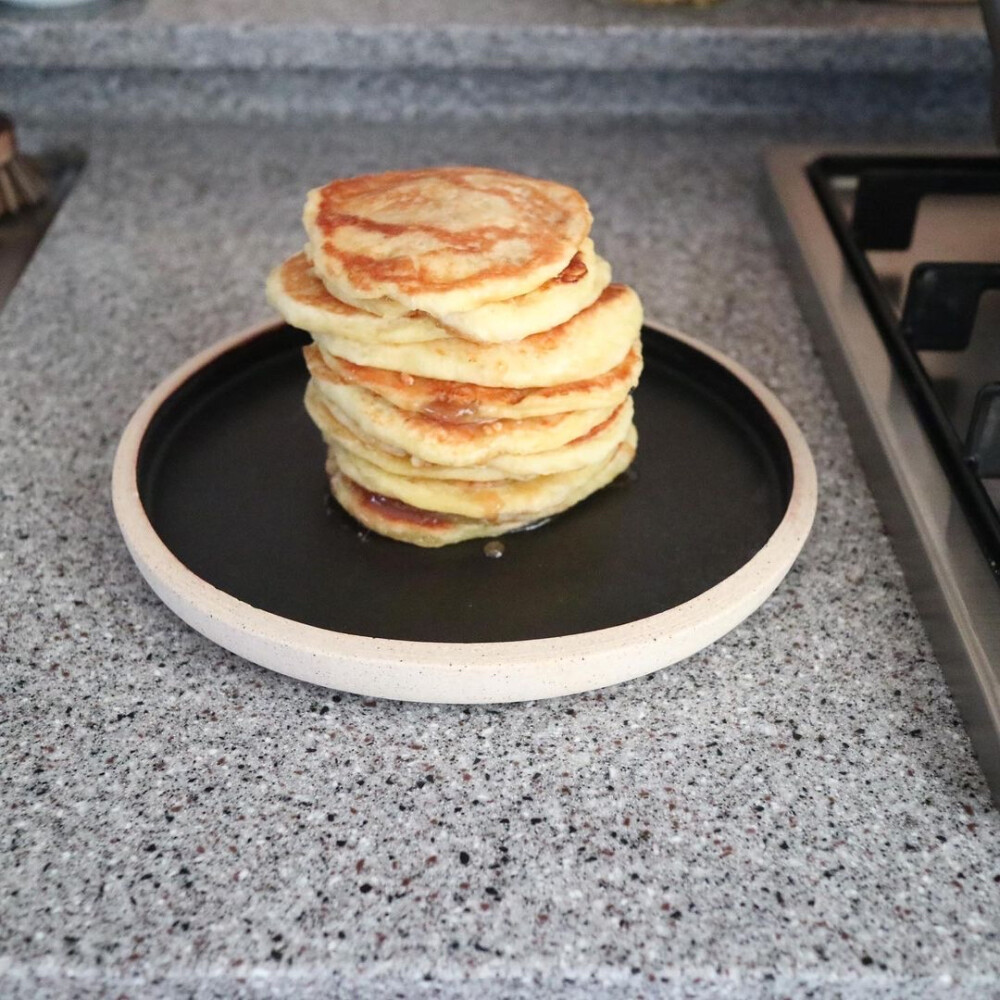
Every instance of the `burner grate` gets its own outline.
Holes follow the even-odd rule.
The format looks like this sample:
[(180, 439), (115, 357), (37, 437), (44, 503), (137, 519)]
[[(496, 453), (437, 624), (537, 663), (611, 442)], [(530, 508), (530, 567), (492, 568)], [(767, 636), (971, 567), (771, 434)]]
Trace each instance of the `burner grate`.
[(944, 159), (935, 157), (908, 157), (850, 162), (840, 158), (828, 158), (818, 161), (821, 174), (832, 168), (838, 174), (838, 167), (846, 167), (846, 173), (857, 177), (857, 190), (850, 227), (855, 242), (864, 250), (903, 250), (910, 246), (920, 202), (929, 195), (955, 195), (1000, 194), (1000, 160), (985, 158)]
[(899, 327), (902, 335), (912, 350), (960, 351), (969, 348), (983, 295), (989, 290), (1000, 290), (1000, 264), (967, 262), (923, 262), (913, 269)]
[(1000, 194), (1000, 159), (989, 157), (938, 158), (932, 157), (824, 156), (812, 162), (807, 174), (880, 334), (994, 574), (1000, 584), (1000, 491), (988, 480), (1000, 476), (1000, 312), (991, 296), (1000, 290), (1000, 263), (996, 260), (916, 260), (903, 275), (879, 275), (876, 263), (888, 251), (911, 251), (922, 204), (934, 197), (957, 199)]

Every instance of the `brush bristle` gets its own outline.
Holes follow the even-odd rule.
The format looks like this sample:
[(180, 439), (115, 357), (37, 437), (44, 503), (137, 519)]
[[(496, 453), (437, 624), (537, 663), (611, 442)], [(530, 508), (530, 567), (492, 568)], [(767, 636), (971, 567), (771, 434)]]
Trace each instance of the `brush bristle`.
[(47, 185), (45, 179), (32, 162), (22, 155), (14, 155), (7, 163), (0, 166), (0, 216), (14, 214), (43, 200), (47, 193)]

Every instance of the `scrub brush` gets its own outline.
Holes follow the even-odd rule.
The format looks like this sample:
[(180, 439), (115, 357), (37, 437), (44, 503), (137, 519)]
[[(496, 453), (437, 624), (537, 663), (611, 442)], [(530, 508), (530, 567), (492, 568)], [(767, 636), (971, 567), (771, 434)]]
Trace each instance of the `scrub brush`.
[(32, 161), (19, 152), (14, 132), (13, 121), (7, 116), (0, 113), (0, 218), (16, 213), (43, 200), (47, 193), (47, 183)]

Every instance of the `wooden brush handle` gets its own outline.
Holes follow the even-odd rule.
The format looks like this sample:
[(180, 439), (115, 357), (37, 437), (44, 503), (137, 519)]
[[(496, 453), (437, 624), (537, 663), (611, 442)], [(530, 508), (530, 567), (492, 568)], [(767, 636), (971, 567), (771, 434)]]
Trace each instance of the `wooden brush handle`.
[(6, 115), (0, 114), (0, 169), (5, 168), (14, 158), (17, 154), (17, 147), (12, 120)]

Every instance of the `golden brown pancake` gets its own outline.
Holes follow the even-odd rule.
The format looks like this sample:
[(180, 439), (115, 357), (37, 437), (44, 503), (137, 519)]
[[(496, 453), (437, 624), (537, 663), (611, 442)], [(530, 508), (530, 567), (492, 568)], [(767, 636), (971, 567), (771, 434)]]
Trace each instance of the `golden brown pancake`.
[(529, 526), (534, 521), (527, 519), (496, 524), (420, 510), (395, 499), (366, 490), (339, 471), (333, 459), (326, 464), (332, 493), (341, 506), (365, 527), (383, 536), (423, 547), (439, 547), (475, 538), (494, 537)]
[(552, 451), (586, 434), (613, 414), (616, 408), (579, 410), (523, 419), (457, 423), (420, 413), (398, 409), (380, 397), (356, 386), (334, 383), (316, 383), (327, 405), (338, 420), (360, 436), (387, 451), (410, 456), (427, 463), (452, 466), (466, 466), (488, 463), (499, 455), (525, 455)]
[(306, 255), (300, 252), (273, 269), (268, 278), (265, 288), (267, 299), (288, 323), (315, 336), (321, 334), (374, 343), (418, 343), (448, 336), (448, 331), (431, 317), (402, 308), (396, 313), (383, 316), (364, 311), (333, 297), (315, 273)]
[(511, 344), (478, 344), (455, 337), (410, 344), (373, 344), (309, 330), (324, 356), (346, 359), (356, 365), (373, 367), (427, 378), (509, 388), (540, 388), (595, 378), (619, 366), (634, 345), (641, 330), (642, 310), (637, 294), (629, 286), (610, 284), (593, 304), (562, 325)]
[[(394, 300), (357, 298), (340, 289), (340, 303), (356, 308), (359, 313), (350, 317), (350, 324), (344, 322), (343, 309), (339, 315), (320, 317), (303, 315), (304, 325), (327, 325), (335, 335), (340, 326), (344, 335), (356, 335), (358, 339), (394, 342), (398, 338), (385, 336), (385, 331), (394, 327), (378, 320), (397, 320), (405, 318), (436, 322), (450, 333), (481, 343), (500, 343), (514, 341), (541, 332), (566, 321), (595, 300), (611, 281), (611, 266), (595, 253), (593, 242), (587, 238), (562, 272), (531, 292), (500, 302), (490, 303), (469, 311), (442, 315), (436, 320), (428, 314), (417, 312)], [(268, 282), (269, 299), (283, 312), (288, 308), (302, 313), (293, 301), (289, 307), (282, 302), (290, 297), (282, 287), (284, 270), (304, 266), (312, 269), (311, 248), (307, 246), (305, 251), (276, 268)], [(415, 324), (421, 329), (431, 329), (426, 321)], [(364, 323), (367, 315), (378, 317), (375, 322)]]
[(637, 342), (618, 366), (596, 377), (571, 383), (528, 389), (516, 389), (480, 386), (468, 383), (429, 379), (383, 369), (355, 365), (345, 359), (322, 355), (315, 345), (306, 346), (304, 353), (310, 373), (317, 382), (342, 382), (356, 385), (380, 396), (398, 408), (426, 414), (455, 422), (501, 419), (519, 419), (581, 409), (598, 409), (619, 405), (638, 382), (642, 367), (641, 353)]
[(561, 498), (545, 509), (523, 515), (507, 514), (499, 521), (419, 508), (353, 480), (331, 454), (327, 466), (332, 491), (340, 504), (363, 525), (385, 536), (424, 547), (436, 547), (474, 538), (494, 537), (548, 518), (573, 506), (608, 484), (629, 466), (634, 456), (637, 439), (634, 430), (609, 459), (594, 470), (591, 476), (563, 493)]
[(504, 302), (494, 303), (463, 313), (450, 314), (438, 320), (389, 300), (342, 301), (331, 294), (316, 274), (306, 253), (296, 254), (272, 270), (266, 282), (266, 297), (291, 325), (309, 331), (377, 343), (413, 343), (455, 335), (481, 343), (501, 343), (519, 340), (562, 324), (595, 301), (610, 282), (611, 272), (608, 263), (594, 253), (593, 243), (588, 238), (565, 270), (535, 291)]
[(305, 408), (329, 445), (335, 444), (395, 475), (440, 479), (464, 479), (481, 482), (506, 479), (527, 479), (535, 476), (569, 471), (600, 462), (609, 456), (626, 436), (633, 417), (633, 405), (628, 397), (608, 418), (577, 438), (553, 450), (526, 454), (498, 454), (487, 462), (463, 466), (451, 466), (423, 461), (409, 454), (401, 454), (363, 436), (358, 429), (339, 419), (333, 408), (327, 402), (311, 380), (305, 394)]
[[(413, 476), (398, 476), (367, 461), (333, 443), (329, 450), (342, 472), (363, 487), (376, 493), (393, 497), (420, 509), (496, 522), (527, 517), (546, 516), (555, 509), (563, 509), (563, 501), (570, 496), (582, 497), (593, 491), (585, 488), (612, 458), (596, 465), (566, 472), (535, 476), (527, 480), (504, 480), (496, 482), (427, 479), (419, 477), (419, 470)], [(626, 437), (614, 454), (619, 457), (623, 450), (634, 451), (635, 430), (631, 427)]]
[(595, 253), (593, 242), (587, 238), (564, 270), (532, 292), (499, 302), (490, 303), (469, 311), (447, 313), (440, 317), (441, 323), (459, 335), (480, 343), (502, 343), (514, 341), (542, 332), (565, 322), (595, 301), (611, 281), (611, 269), (609, 263)]
[(436, 317), (463, 312), (530, 293), (565, 269), (589, 233), (592, 217), (581, 194), (563, 185), (484, 167), (456, 166), (362, 176), (333, 182), (309, 192), (303, 216), (315, 269), (336, 297), (356, 300), (387, 298)]
[(304, 352), (310, 375), (304, 405), (325, 441), (331, 490), (342, 506), (366, 526), (386, 536), (422, 546), (434, 546), (531, 527), (581, 501), (623, 471), (633, 459), (637, 441), (631, 392), (640, 376), (642, 307), (633, 289), (611, 282), (611, 271), (589, 238), (591, 215), (582, 195), (562, 185), (489, 168), (443, 167), (338, 180), (309, 192), (303, 215), (307, 247), (274, 269), (267, 280), (267, 297), (288, 322), (314, 338)]

